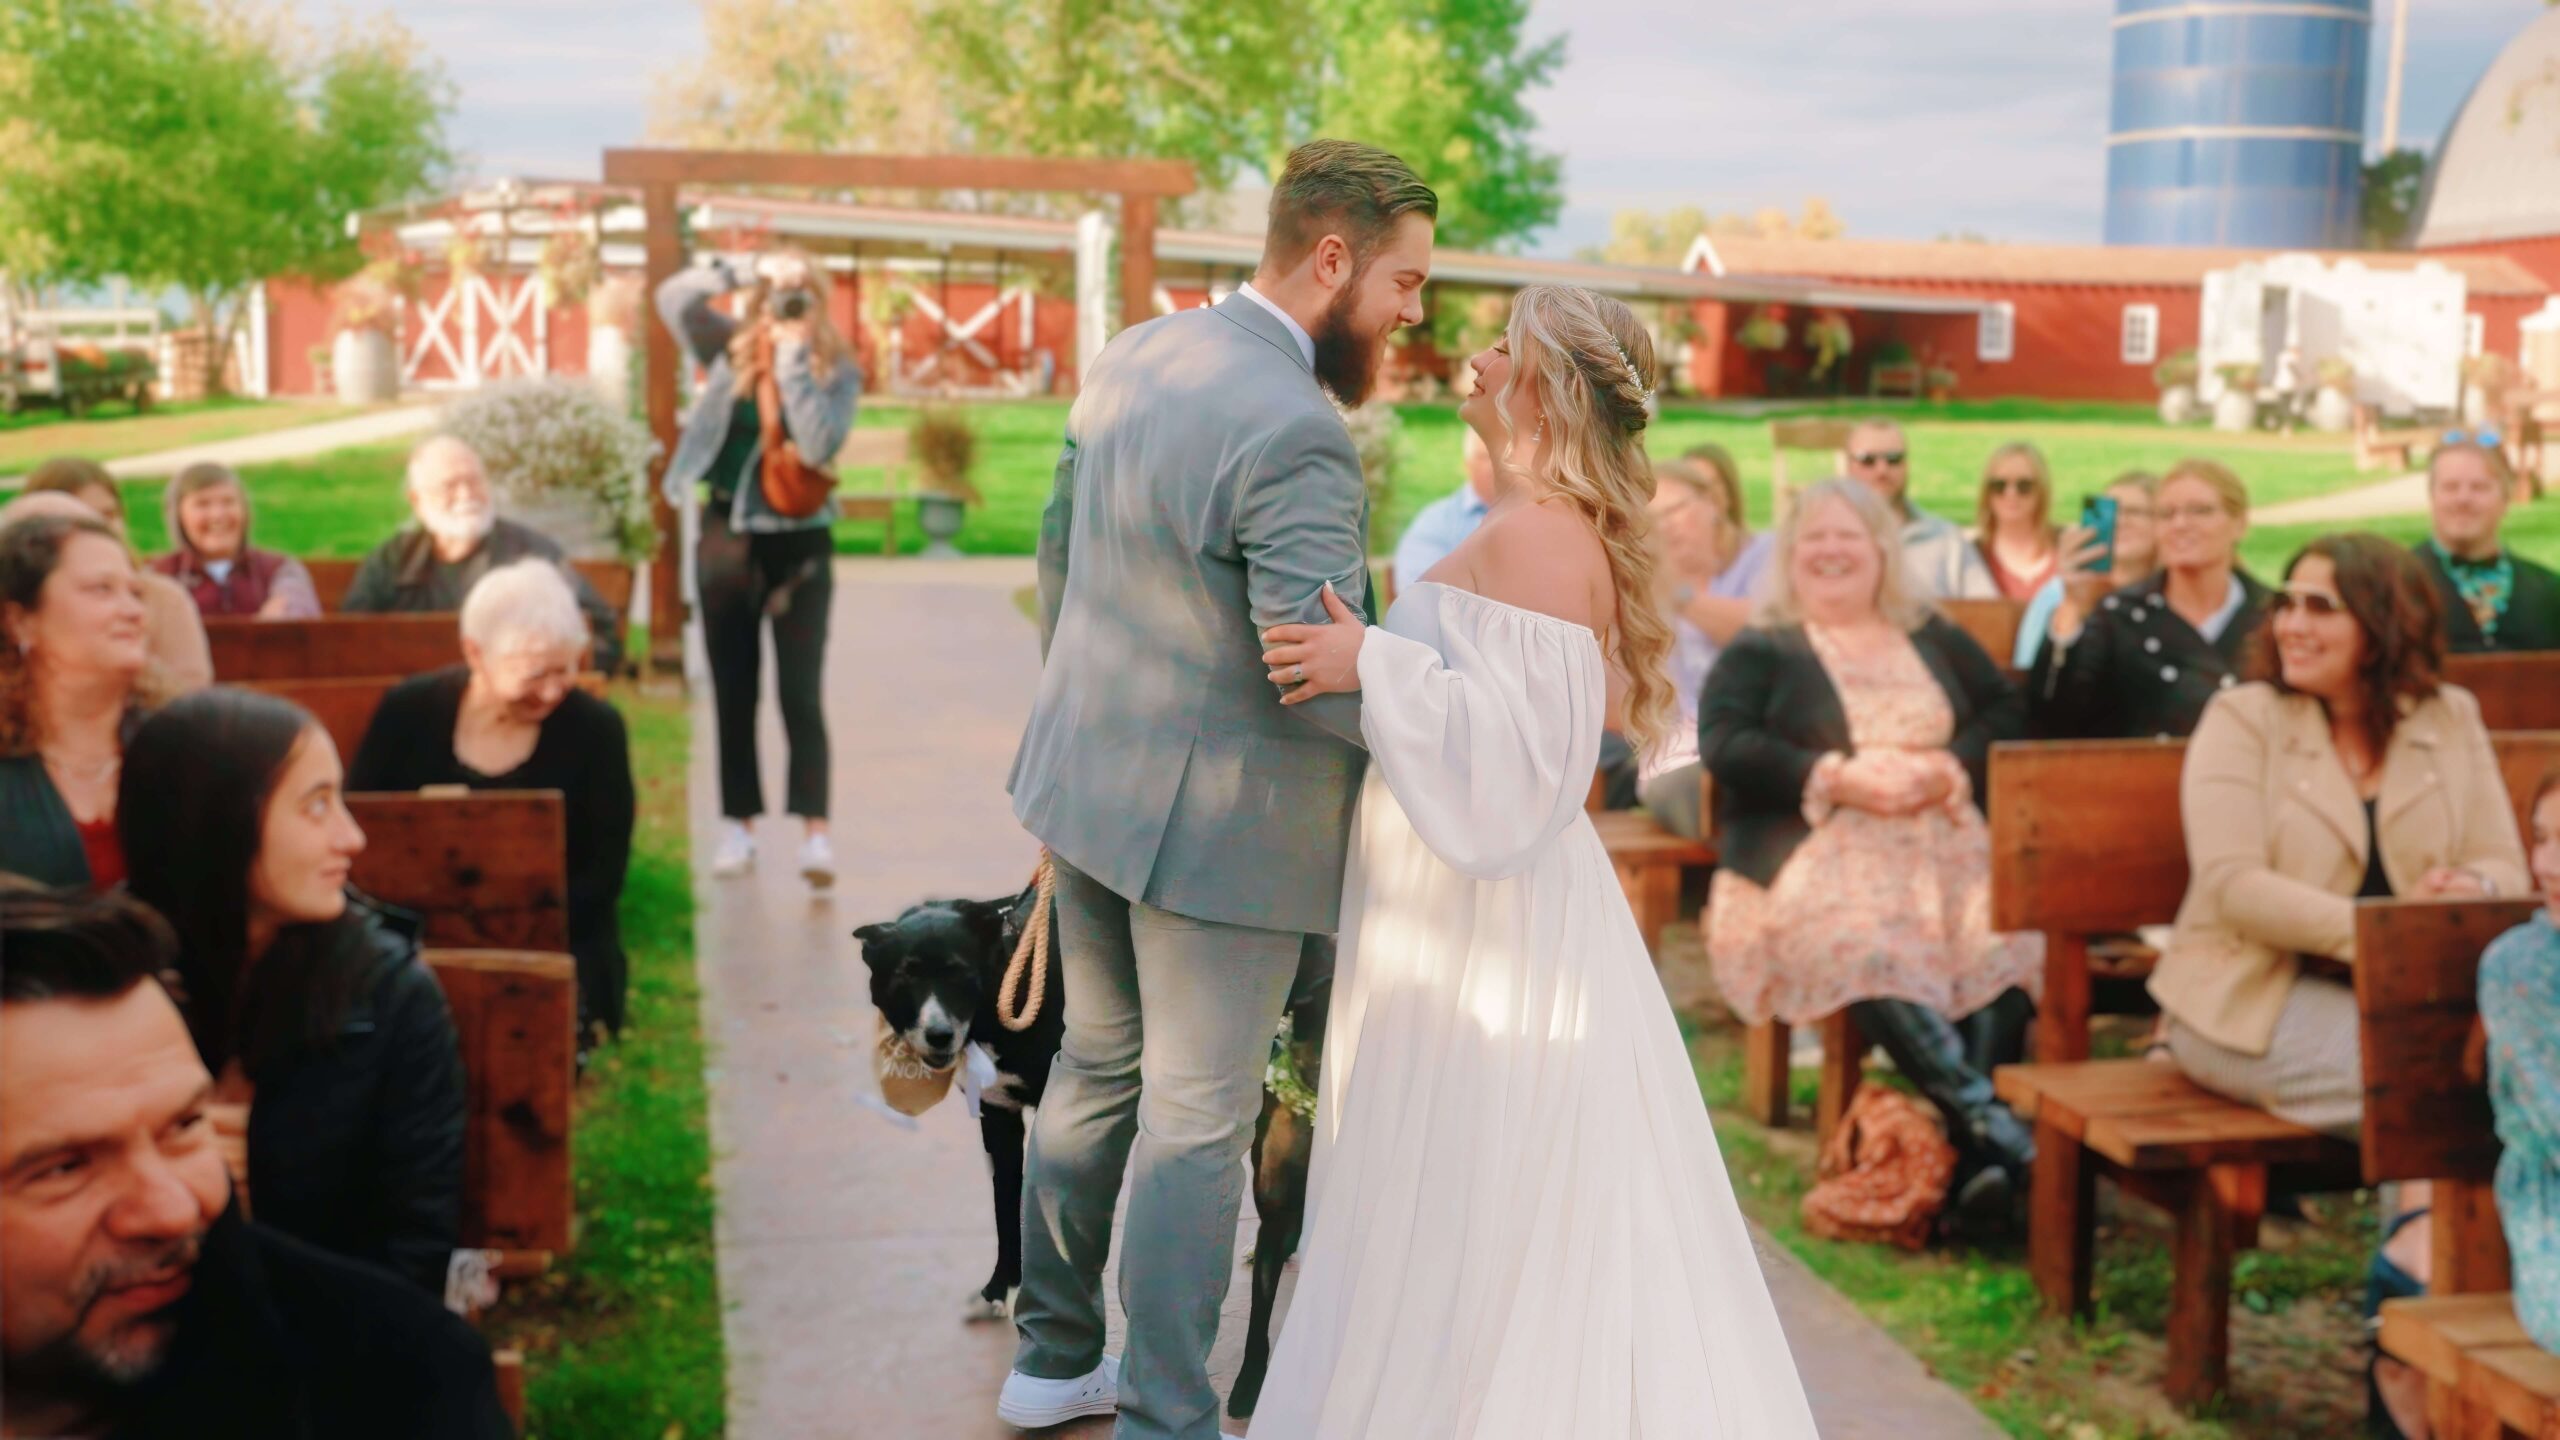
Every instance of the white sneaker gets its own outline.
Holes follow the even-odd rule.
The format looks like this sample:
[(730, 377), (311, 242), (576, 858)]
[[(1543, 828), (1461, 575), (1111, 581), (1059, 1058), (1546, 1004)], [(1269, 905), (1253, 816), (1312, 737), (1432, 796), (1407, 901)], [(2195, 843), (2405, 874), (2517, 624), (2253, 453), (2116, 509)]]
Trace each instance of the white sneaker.
[(805, 838), (799, 853), (799, 864), (802, 875), (813, 888), (828, 888), (834, 884), (836, 877), (836, 859), (828, 835), (822, 832), (811, 832)]
[(1018, 1371), (1010, 1372), (1001, 1390), (997, 1408), (998, 1419), (1022, 1429), (1037, 1429), (1059, 1425), (1078, 1418), (1115, 1414), (1117, 1407), (1118, 1357), (1106, 1355), (1094, 1371), (1080, 1379), (1054, 1380), (1031, 1377)]
[(718, 878), (733, 878), (747, 873), (753, 866), (755, 855), (755, 841), (752, 829), (735, 820), (724, 820), (722, 825), (710, 871)]

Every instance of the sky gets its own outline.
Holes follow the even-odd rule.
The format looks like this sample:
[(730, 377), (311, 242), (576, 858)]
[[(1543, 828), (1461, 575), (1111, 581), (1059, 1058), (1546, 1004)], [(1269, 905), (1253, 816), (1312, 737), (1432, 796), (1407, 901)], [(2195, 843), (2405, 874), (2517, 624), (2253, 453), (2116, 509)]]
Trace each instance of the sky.
[[(2096, 242), (2101, 232), (2110, 5), (2094, 0), (1533, 0), (1531, 35), (1566, 34), (1568, 60), (1553, 86), (1533, 95), (1542, 143), (1565, 156), (1566, 204), (1557, 224), (1528, 243), (1531, 252), (1559, 255), (1605, 240), (1614, 211), (1696, 205), (1714, 211), (1798, 210), (1809, 195), (1827, 199), (1854, 236), (1921, 239), (1965, 231), (2004, 241)], [(298, 0), (315, 21), (337, 11), (394, 13), (442, 60), (460, 93), (450, 135), (473, 177), (594, 178), (601, 148), (642, 139), (654, 76), (685, 63), (702, 42), (695, 0)], [(2545, 9), (2545, 0), (2414, 0), (2403, 110), (2403, 142), (2430, 149), (2499, 48)], [(2379, 132), (2385, 25), (2377, 20), (2368, 134)]]

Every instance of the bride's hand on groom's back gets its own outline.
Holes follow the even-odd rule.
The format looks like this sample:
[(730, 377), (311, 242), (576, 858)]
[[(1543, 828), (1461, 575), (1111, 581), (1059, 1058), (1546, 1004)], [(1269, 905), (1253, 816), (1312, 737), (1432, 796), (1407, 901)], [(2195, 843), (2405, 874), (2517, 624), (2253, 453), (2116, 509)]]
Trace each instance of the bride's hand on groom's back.
[(1359, 687), (1357, 661), (1366, 631), (1364, 619), (1343, 601), (1328, 582), (1320, 593), (1330, 621), (1319, 625), (1294, 624), (1270, 627), (1262, 633), (1270, 681), (1283, 689), (1282, 704), (1296, 704), (1326, 694), (1356, 691)]

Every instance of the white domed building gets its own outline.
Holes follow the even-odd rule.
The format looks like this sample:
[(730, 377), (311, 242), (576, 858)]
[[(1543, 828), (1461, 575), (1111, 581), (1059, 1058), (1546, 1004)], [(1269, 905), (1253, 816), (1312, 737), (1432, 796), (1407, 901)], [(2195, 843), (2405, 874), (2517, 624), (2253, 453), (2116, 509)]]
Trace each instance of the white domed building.
[[(2414, 242), (2423, 251), (2504, 255), (2560, 290), (2560, 8), (2537, 17), (2511, 42), (2473, 88), (2436, 149)], [(2528, 335), (2547, 324), (2560, 334), (2560, 301), (2524, 325)], [(2489, 350), (2516, 356), (2518, 336), (2485, 336)]]

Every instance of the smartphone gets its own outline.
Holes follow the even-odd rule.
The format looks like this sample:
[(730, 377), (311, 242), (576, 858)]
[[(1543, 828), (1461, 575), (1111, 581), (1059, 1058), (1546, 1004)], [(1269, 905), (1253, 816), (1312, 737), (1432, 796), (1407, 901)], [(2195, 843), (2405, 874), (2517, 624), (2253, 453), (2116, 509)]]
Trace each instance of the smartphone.
[(2101, 568), (2112, 572), (2119, 502), (2112, 496), (2100, 495), (2084, 498), (2081, 515), (2081, 524), (2092, 532), (2092, 541), (2104, 550)]

